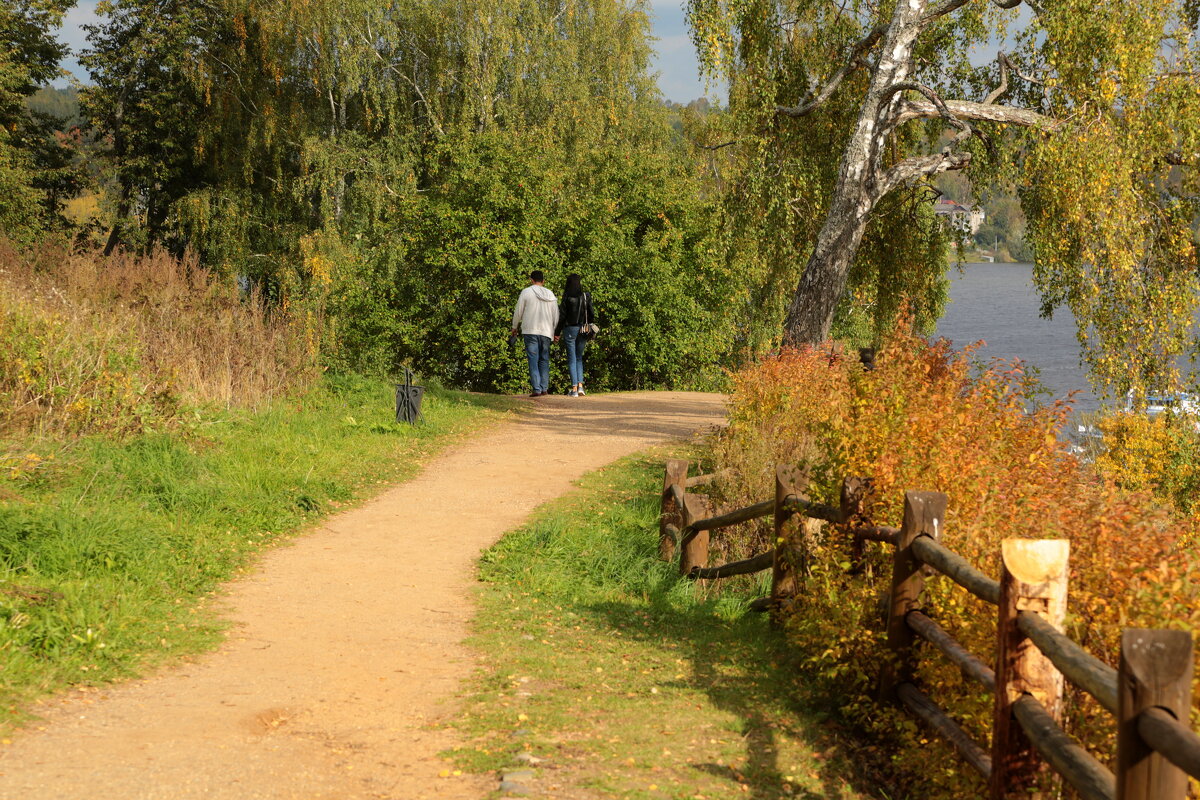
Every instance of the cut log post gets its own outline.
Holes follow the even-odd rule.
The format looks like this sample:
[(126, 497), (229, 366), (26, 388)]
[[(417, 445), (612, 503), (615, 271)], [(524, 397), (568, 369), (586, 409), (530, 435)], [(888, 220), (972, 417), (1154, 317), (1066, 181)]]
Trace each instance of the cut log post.
[(993, 769), (989, 789), (992, 800), (1018, 797), (1027, 800), (1036, 792), (1046, 765), (1014, 716), (1013, 704), (1026, 694), (1036, 698), (1055, 722), (1061, 718), (1063, 676), (1020, 628), (1017, 615), (1023, 611), (1037, 614), (1056, 629), (1061, 630), (1066, 608), (1068, 576), (1069, 542), (1065, 540), (1029, 540), (1012, 538), (1003, 541), (997, 635), (998, 639), (992, 761)]
[(1193, 667), (1193, 644), (1191, 635), (1185, 631), (1128, 629), (1123, 632), (1118, 681), (1118, 765), (1117, 773), (1118, 800), (1183, 800), (1187, 796), (1188, 778), (1186, 773), (1148, 745), (1138, 731), (1139, 716), (1147, 709), (1161, 708), (1185, 723), (1189, 721)]
[[(708, 566), (710, 534), (708, 530), (700, 530), (682, 545), (680, 556), (680, 574), (685, 576), (694, 568), (703, 568)], [(710, 505), (708, 499), (701, 495), (689, 494), (684, 496), (683, 521), (683, 530), (697, 521), (710, 517)]]
[(796, 514), (788, 505), (789, 498), (806, 498), (803, 487), (807, 484), (807, 474), (794, 465), (778, 465), (776, 471), (774, 507), (774, 560), (772, 568), (771, 609), (771, 622), (777, 625), (782, 624), (784, 607), (796, 596), (798, 588), (796, 570), (801, 566), (805, 555), (797, 551), (793, 526), (789, 524)]
[(905, 497), (903, 521), (894, 556), (887, 631), (887, 643), (891, 658), (882, 671), (879, 686), (880, 701), (897, 702), (896, 688), (899, 684), (912, 681), (916, 666), (913, 653), (914, 634), (905, 619), (909, 612), (920, 608), (920, 596), (924, 587), (924, 577), (921, 565), (912, 552), (912, 542), (922, 535), (940, 539), (948, 502), (947, 496), (941, 493), (921, 491), (907, 491)]
[(674, 559), (676, 547), (676, 532), (683, 529), (682, 511), (676, 502), (671, 488), (677, 486), (684, 491), (690, 462), (679, 459), (671, 459), (666, 462), (660, 516), (660, 538), (659, 557), (667, 562)]
[(850, 574), (858, 574), (863, 571), (865, 564), (865, 540), (860, 536), (852, 534), (854, 529), (870, 525), (862, 516), (863, 507), (872, 487), (871, 478), (848, 477), (843, 480), (840, 498), (840, 511), (842, 520), (839, 526), (839, 535), (844, 536), (850, 531)]

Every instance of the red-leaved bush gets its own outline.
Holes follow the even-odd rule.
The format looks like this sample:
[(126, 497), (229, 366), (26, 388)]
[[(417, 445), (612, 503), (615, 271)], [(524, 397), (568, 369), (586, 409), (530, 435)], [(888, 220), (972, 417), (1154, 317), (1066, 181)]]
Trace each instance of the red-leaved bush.
[[(876, 524), (900, 525), (905, 489), (944, 491), (950, 500), (942, 542), (990, 576), (998, 576), (1001, 541), (1008, 537), (1068, 539), (1072, 547), (1067, 632), (1094, 654), (1115, 667), (1123, 627), (1195, 628), (1200, 616), (1200, 564), (1188, 544), (1194, 524), (1144, 493), (1123, 492), (1069, 455), (1055, 434), (1070, 409), (1062, 404), (1034, 410), (1029, 385), (1019, 365), (973, 366), (969, 354), (901, 332), (885, 344), (872, 371), (825, 349), (790, 350), (734, 375), (730, 428), (715, 443), (714, 461), (737, 476), (719, 489), (723, 504), (739, 507), (772, 496), (775, 464), (795, 463), (810, 469), (812, 496), (836, 504), (843, 477), (860, 475), (875, 480), (865, 513)], [(830, 525), (818, 539), (800, 599), (791, 607), (787, 631), (803, 662), (805, 680), (823, 683), (831, 697), (842, 698), (846, 715), (891, 744), (898, 783), (914, 797), (961, 797), (978, 795), (981, 781), (938, 738), (895, 709), (878, 706), (872, 694), (884, 659), (884, 618), (892, 547), (872, 544), (865, 573), (848, 575), (849, 543)], [(919, 679), (924, 689), (986, 747), (991, 731), (992, 699), (931, 648), (919, 651)], [(927, 581), (926, 607), (945, 629), (987, 662), (994, 660), (996, 611), (939, 575)], [(1071, 689), (1063, 725), (1101, 759), (1111, 762), (1115, 754), (1115, 727), (1106, 712), (1079, 691)], [(769, 541), (743, 543), (743, 549), (762, 549)]]

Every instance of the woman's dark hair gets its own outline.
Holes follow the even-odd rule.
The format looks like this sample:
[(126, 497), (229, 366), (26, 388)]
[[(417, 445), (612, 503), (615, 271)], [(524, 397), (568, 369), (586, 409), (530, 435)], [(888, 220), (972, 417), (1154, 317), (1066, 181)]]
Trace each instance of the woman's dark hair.
[(564, 291), (564, 296), (578, 296), (582, 294), (581, 279), (580, 274), (572, 273), (567, 276)]

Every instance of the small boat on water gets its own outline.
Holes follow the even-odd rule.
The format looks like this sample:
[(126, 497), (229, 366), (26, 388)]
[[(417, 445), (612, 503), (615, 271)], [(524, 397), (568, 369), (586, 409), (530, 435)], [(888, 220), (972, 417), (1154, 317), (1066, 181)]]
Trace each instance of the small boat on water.
[(1168, 411), (1175, 414), (1200, 415), (1200, 398), (1193, 394), (1182, 392), (1151, 392), (1146, 394), (1142, 404), (1137, 403), (1137, 395), (1131, 390), (1127, 394), (1125, 399), (1124, 412), (1131, 413), (1141, 409), (1151, 420)]
[[(1144, 395), (1144, 403), (1137, 403), (1138, 396), (1131, 391), (1126, 396), (1120, 412), (1130, 414), (1142, 412), (1150, 419), (1154, 419), (1165, 413), (1192, 417), (1192, 426), (1200, 433), (1200, 395), (1183, 392), (1149, 392)], [(1098, 428), (1090, 424), (1077, 424), (1074, 431), (1066, 430), (1062, 438), (1067, 442), (1067, 451), (1088, 461), (1103, 448), (1103, 434)]]

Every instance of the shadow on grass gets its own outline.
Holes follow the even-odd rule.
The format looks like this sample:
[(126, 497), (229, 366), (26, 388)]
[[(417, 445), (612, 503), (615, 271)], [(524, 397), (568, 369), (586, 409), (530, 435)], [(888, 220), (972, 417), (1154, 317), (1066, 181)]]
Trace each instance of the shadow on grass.
[[(740, 719), (747, 760), (743, 772), (718, 763), (694, 764), (693, 768), (749, 788), (743, 796), (756, 800), (784, 800), (791, 797), (806, 800), (848, 800), (859, 795), (880, 798), (895, 797), (880, 789), (887, 781), (860, 762), (851, 764), (843, 752), (829, 758), (821, 754), (833, 748), (843, 751), (856, 745), (839, 734), (828, 701), (804, 696), (803, 686), (789, 666), (796, 654), (788, 651), (782, 635), (769, 627), (766, 617), (747, 615), (731, 623), (718, 617), (712, 601), (682, 610), (667, 596), (668, 584), (648, 598), (649, 605), (606, 601), (580, 609), (598, 623), (621, 631), (623, 637), (654, 645), (668, 640), (680, 645), (691, 666), (691, 677), (684, 681), (667, 681), (664, 685), (703, 691), (715, 707)], [(779, 738), (781, 734), (806, 743), (814, 753), (812, 762), (802, 767), (811, 780), (788, 783), (791, 768), (779, 763)], [(820, 789), (810, 788), (814, 775)]]

